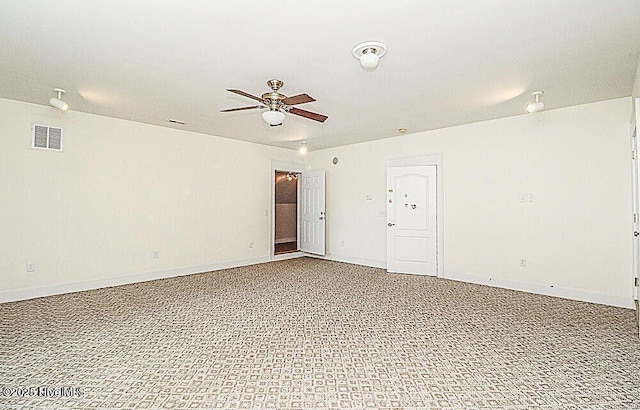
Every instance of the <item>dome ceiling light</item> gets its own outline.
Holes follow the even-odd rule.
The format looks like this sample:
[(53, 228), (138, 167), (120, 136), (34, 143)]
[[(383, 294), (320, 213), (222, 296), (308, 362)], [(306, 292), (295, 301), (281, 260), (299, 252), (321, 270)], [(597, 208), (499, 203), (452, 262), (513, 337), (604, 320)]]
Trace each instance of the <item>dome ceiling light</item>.
[(377, 66), (381, 57), (385, 55), (386, 51), (386, 45), (380, 42), (369, 41), (361, 43), (353, 47), (352, 52), (354, 57), (360, 60), (360, 63), (363, 68), (368, 71), (373, 71)]

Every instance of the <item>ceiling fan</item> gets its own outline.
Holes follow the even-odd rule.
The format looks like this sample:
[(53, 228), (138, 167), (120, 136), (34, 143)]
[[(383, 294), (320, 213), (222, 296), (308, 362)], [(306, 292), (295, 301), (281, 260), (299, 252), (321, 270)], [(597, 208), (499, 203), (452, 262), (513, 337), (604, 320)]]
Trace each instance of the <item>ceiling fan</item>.
[(263, 118), (271, 127), (281, 125), (285, 117), (284, 113), (290, 113), (320, 122), (324, 122), (328, 117), (324, 115), (297, 108), (292, 106), (317, 101), (307, 94), (301, 94), (289, 97), (277, 91), (285, 84), (281, 80), (273, 79), (266, 82), (273, 91), (262, 94), (262, 97), (258, 97), (237, 89), (227, 89), (227, 91), (247, 97), (260, 102), (260, 105), (241, 107), (221, 110), (220, 112), (227, 112), (256, 109), (260, 109), (269, 108), (261, 114)]

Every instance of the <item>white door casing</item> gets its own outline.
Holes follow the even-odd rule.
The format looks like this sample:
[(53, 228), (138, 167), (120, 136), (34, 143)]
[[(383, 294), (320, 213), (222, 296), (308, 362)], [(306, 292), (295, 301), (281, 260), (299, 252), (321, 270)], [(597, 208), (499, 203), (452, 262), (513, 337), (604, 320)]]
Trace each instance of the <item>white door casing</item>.
[(321, 255), (325, 255), (325, 231), (326, 226), (325, 203), (325, 170), (311, 170), (300, 173), (301, 185), (301, 208), (299, 248), (301, 251)]
[(437, 276), (437, 228), (436, 166), (410, 166), (408, 167), (387, 167), (387, 267), (388, 272), (419, 274)]

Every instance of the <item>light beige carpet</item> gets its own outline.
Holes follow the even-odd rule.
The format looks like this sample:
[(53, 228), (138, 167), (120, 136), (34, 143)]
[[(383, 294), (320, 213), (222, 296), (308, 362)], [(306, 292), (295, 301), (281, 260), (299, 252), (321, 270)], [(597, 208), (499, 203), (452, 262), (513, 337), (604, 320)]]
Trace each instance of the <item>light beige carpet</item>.
[(230, 409), (261, 408), (536, 409), (640, 409), (640, 349), (633, 311), (426, 277), (388, 274), (384, 270), (304, 258), (203, 274), (0, 305), (0, 408), (26, 409), (135, 408)]

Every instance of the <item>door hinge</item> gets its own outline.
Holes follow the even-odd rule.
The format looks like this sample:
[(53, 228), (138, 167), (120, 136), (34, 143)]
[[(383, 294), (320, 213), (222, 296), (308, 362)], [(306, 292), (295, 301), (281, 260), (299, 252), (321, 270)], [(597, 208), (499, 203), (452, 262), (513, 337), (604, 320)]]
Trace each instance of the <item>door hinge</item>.
[(634, 150), (632, 150), (632, 159), (634, 160), (638, 159), (636, 157), (636, 151)]
[(638, 214), (634, 213), (633, 216), (633, 223), (638, 223)]
[(635, 279), (634, 282), (635, 287), (640, 287), (639, 280), (639, 278), (637, 277), (635, 278), (633, 279)]

